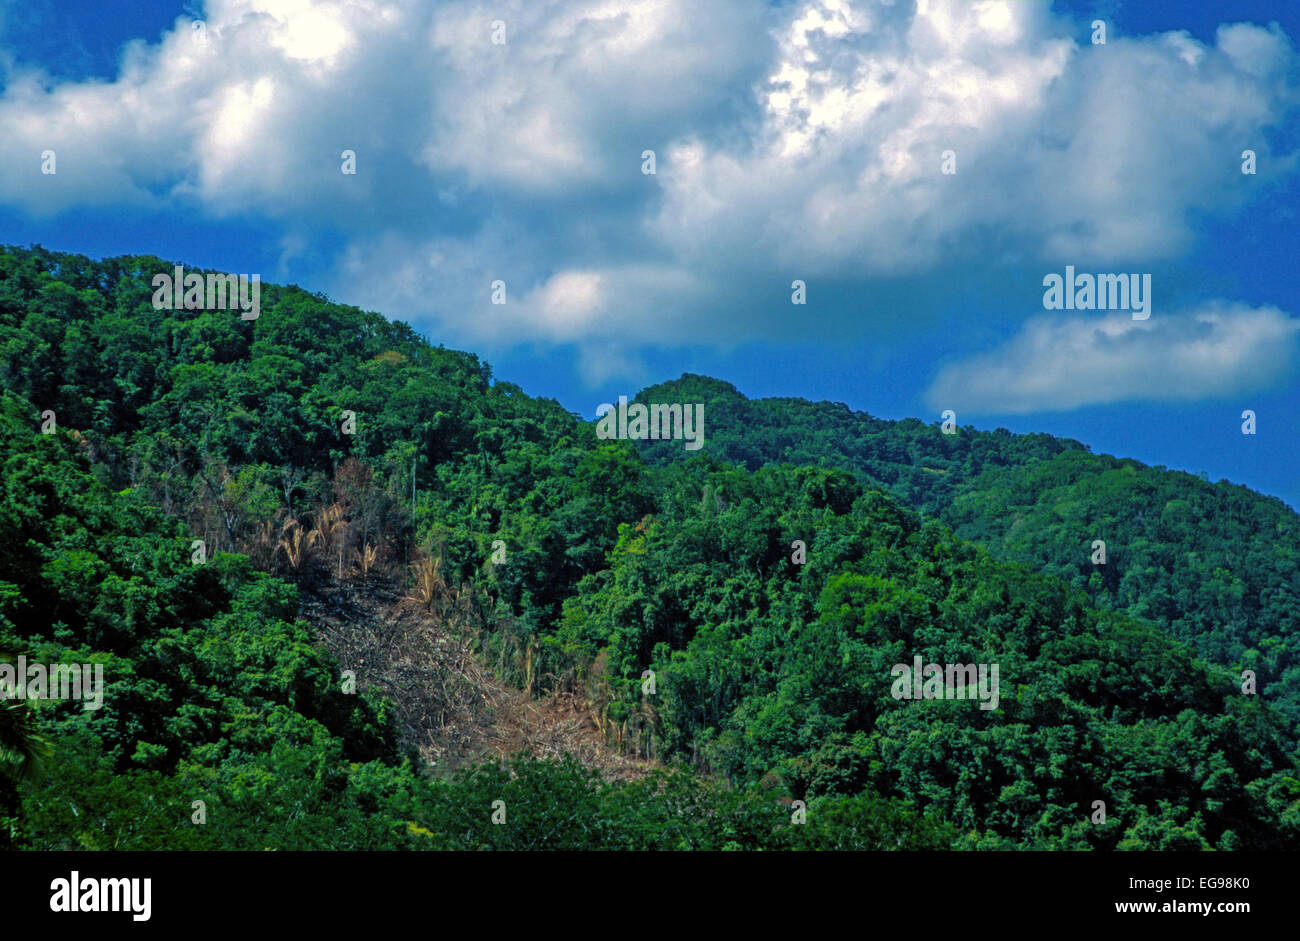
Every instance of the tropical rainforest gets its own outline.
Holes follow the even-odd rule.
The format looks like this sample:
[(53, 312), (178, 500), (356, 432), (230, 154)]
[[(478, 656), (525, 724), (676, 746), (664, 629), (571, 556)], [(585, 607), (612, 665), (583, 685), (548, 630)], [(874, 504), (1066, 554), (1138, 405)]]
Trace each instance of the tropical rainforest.
[[(705, 444), (597, 439), (593, 423), (499, 378), (477, 356), (433, 345), (408, 326), (292, 286), (263, 284), (257, 320), (226, 310), (156, 310), (151, 280), (175, 263), (145, 255), (98, 260), (31, 247), (0, 250), (0, 660), (103, 666), (104, 706), (37, 698), (0, 701), (0, 845), (10, 849), (1278, 849), (1300, 847), (1300, 517), (1281, 501), (1233, 484), (1094, 453), (1080, 441), (876, 418), (832, 403), (748, 398), (728, 383), (694, 374), (641, 391), (637, 402), (705, 403)], [(923, 661), (999, 665), (1001, 698), (994, 710), (965, 699), (895, 699), (890, 668)]]

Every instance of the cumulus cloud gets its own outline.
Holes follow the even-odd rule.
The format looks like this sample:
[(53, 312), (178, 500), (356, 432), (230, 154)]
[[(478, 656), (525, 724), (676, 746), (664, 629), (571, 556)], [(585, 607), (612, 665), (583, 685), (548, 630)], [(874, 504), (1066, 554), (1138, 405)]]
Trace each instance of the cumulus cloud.
[(1135, 400), (1175, 402), (1217, 398), (1264, 390), (1277, 384), (1291, 372), (1300, 342), (1300, 319), (1290, 317), (1275, 307), (1212, 302), (1190, 312), (1135, 321), (1128, 314), (1097, 317), (1039, 317), (1026, 323), (1020, 333), (996, 350), (943, 366), (926, 394), (927, 404), (934, 409), (951, 408), (961, 413), (1014, 414), (1075, 409), (1084, 406)]
[[(209, 0), (201, 37), (184, 17), (157, 43), (129, 43), (115, 81), (54, 82), (31, 67), (8, 65), (0, 109), (0, 205), (43, 217), (80, 207), (255, 219), (277, 227), (288, 277), (428, 327), (441, 338), (472, 345), (580, 343), (587, 364), (634, 362), (636, 348), (785, 337), (791, 329), (843, 331), (845, 317), (874, 323), (884, 305), (842, 305), (834, 325), (825, 309), (791, 318), (787, 287), (793, 278), (810, 280), (810, 295), (904, 296), (897, 279), (952, 279), (1001, 262), (1118, 260), (1128, 266), (1178, 255), (1193, 241), (1193, 218), (1227, 212), (1294, 167), (1292, 156), (1270, 154), (1267, 134), (1295, 108), (1295, 49), (1277, 27), (1225, 25), (1209, 45), (1182, 33), (1118, 37), (1093, 47), (1085, 25), (1052, 13), (1048, 4), (983, 0), (806, 0), (773, 6), (742, 0), (442, 0)], [(1242, 187), (1237, 157), (1247, 145), (1260, 155), (1261, 175)], [(296, 267), (321, 255), (314, 244), (341, 245), (337, 259), (314, 273)], [(508, 282), (509, 305), (484, 306), (494, 279)], [(917, 319), (937, 314), (932, 294), (912, 292)], [(39, 173), (44, 150), (57, 151), (58, 174)], [(356, 151), (357, 175), (339, 173), (343, 150)], [(645, 149), (658, 153), (657, 175), (640, 173)], [(956, 174), (939, 172), (944, 150), (956, 152)], [(504, 22), (505, 45), (491, 42), (497, 20)]]
[[(1042, 4), (934, 1), (914, 16), (907, 4), (851, 5), (845, 0), (810, 3), (781, 32), (780, 54), (761, 88), (763, 120), (749, 140), (727, 149), (683, 139), (665, 164), (666, 199), (654, 225), (658, 236), (688, 253), (709, 252), (827, 275), (895, 274), (992, 254), (1095, 260), (1171, 257), (1188, 244), (1192, 211), (1231, 208), (1239, 197), (1230, 184), (1241, 148), (1295, 104), (1286, 76), (1295, 52), (1282, 32), (1243, 24), (1222, 27), (1212, 47), (1181, 33), (1112, 38), (1105, 46), (1067, 37)], [(957, 173), (941, 174), (942, 155), (954, 151)]]
[[(0, 160), (34, 171), (0, 176), (0, 200), (40, 214), (83, 205), (189, 198), (210, 213), (257, 212), (296, 219), (305, 211), (363, 231), (405, 216), (413, 197), (435, 211), (459, 190), (502, 189), (556, 198), (571, 190), (640, 184), (640, 152), (710, 120), (759, 67), (766, 42), (763, 19), (749, 2), (722, 0), (699, 12), (686, 0), (576, 0), (416, 3), (352, 0), (210, 0), (201, 31), (183, 17), (157, 46), (137, 41), (126, 48), (117, 81), (49, 84), (40, 72), (15, 72), (0, 104)], [(55, 148), (62, 163), (56, 179), (41, 179), (36, 153)], [(356, 150), (361, 171), (350, 180), (338, 172), (342, 149)], [(492, 23), (504, 21), (506, 44), (492, 44)]]
[[(640, 152), (664, 147), (677, 135), (713, 125), (761, 73), (769, 44), (763, 5), (734, 0), (703, 4), (672, 0), (568, 0), (562, 2), (491, 4), (468, 2), (444, 4), (436, 13), (430, 35), (436, 115), (421, 155), (430, 170), (463, 172), (472, 184), (514, 186), (536, 193), (566, 192), (576, 187), (603, 189), (640, 185)], [(488, 25), (499, 18), (506, 28), (506, 45), (484, 46)]]

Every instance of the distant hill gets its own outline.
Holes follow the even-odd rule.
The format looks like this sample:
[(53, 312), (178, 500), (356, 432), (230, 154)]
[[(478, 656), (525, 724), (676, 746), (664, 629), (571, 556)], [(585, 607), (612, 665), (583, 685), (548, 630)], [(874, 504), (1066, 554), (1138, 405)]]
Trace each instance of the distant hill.
[[(705, 402), (706, 430), (704, 450), (716, 458), (751, 469), (781, 463), (849, 469), (864, 482), (887, 491), (912, 508), (931, 516), (952, 503), (960, 484), (989, 468), (1025, 466), (1071, 450), (1088, 450), (1084, 444), (1043, 434), (1015, 435), (1004, 429), (985, 433), (965, 426), (957, 435), (938, 434), (939, 424), (910, 419), (891, 421), (850, 410), (847, 405), (794, 398), (748, 399), (728, 382), (687, 373), (679, 379), (651, 386), (636, 394), (635, 402)], [(640, 442), (642, 452), (652, 464), (684, 457), (681, 442)]]

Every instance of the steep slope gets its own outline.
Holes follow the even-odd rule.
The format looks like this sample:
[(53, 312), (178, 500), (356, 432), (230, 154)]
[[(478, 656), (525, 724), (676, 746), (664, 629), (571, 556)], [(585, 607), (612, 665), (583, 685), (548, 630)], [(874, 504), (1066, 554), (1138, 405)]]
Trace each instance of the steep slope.
[(654, 764), (633, 754), (625, 755), (610, 747), (586, 704), (570, 691), (555, 691), (535, 699), (501, 681), (480, 659), (472, 625), (431, 611), (400, 592), (391, 581), (378, 576), (327, 584), (304, 592), (300, 611), (317, 643), (344, 668), (355, 672), (357, 688), (390, 704), (392, 719), (401, 742), (415, 747), (426, 764), (440, 775), (491, 759), (500, 760), (524, 751), (545, 759), (570, 754), (608, 779), (631, 779), (643, 776)]
[[(0, 405), (0, 647), (43, 664), (95, 664), (103, 667), (102, 708), (88, 709), (78, 700), (38, 699), (8, 704), (31, 715), (31, 733), (50, 744), (42, 774), (14, 783), (12, 754), (0, 752), (0, 843), (43, 850), (260, 849), (608, 849), (947, 848), (962, 840), (949, 825), (869, 793), (814, 803), (812, 827), (792, 828), (778, 793), (756, 786), (731, 791), (690, 773), (641, 773), (636, 762), (622, 762), (611, 783), (571, 759), (542, 760), (519, 754), (434, 778), (403, 754), (388, 703), (369, 699), (364, 681), (350, 694), (332, 657), (311, 646), (307, 623), (297, 620), (298, 590), (286, 581), (255, 571), (246, 557), (222, 553), (199, 563), (184, 528), (130, 492), (113, 493), (94, 480), (77, 437), (64, 431), (42, 435), (37, 410), (5, 393)], [(306, 606), (325, 646), (342, 645), (350, 658), (366, 659), (364, 641), (377, 631), (426, 635), (426, 618), (389, 607), (393, 597), (380, 585), (374, 600), (318, 617), (309, 612), (335, 595), (328, 590)], [(523, 717), (511, 717), (519, 696), (500, 689), (498, 739), (469, 743), (469, 753), (503, 752), (531, 744), (568, 746), (563, 702), (523, 703)], [(371, 686), (384, 687), (386, 664), (410, 670), (419, 694), (407, 703), (430, 703), (424, 683), (441, 678), (452, 663), (468, 675), (471, 690), (481, 679), (460, 651), (433, 663), (400, 655), (419, 646), (398, 641), (398, 657), (378, 656)], [(499, 825), (491, 818), (497, 804), (509, 808), (509, 821)]]

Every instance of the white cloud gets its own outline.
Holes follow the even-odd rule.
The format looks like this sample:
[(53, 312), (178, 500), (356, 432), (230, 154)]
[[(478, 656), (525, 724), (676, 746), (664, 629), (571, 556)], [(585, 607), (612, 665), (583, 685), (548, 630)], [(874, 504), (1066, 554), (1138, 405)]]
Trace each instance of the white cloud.
[[(663, 165), (667, 198), (653, 228), (684, 257), (722, 255), (732, 263), (777, 264), (807, 275), (875, 276), (927, 270), (937, 265), (1005, 252), (1085, 261), (1169, 257), (1188, 245), (1193, 210), (1230, 210), (1240, 197), (1231, 184), (1241, 149), (1262, 139), (1261, 130), (1296, 103), (1284, 79), (1295, 52), (1281, 31), (1239, 24), (1221, 29), (1216, 46), (1205, 46), (1183, 33), (1113, 39), (1102, 47), (1064, 37), (1041, 3), (931, 2), (925, 15), (907, 18), (905, 5), (867, 4), (847, 12), (842, 4), (813, 0), (780, 34), (780, 53), (762, 89), (762, 125), (735, 146), (711, 147), (687, 138)], [(941, 155), (948, 148), (956, 152), (957, 174), (940, 173)]]
[[(565, 192), (575, 187), (641, 187), (640, 156), (643, 149), (661, 149), (682, 130), (708, 122), (737, 90), (732, 84), (758, 74), (767, 44), (763, 6), (742, 0), (723, 0), (702, 4), (681, 0), (581, 0), (484, 4), (470, 1), (442, 4), (435, 17), (429, 42), (436, 93), (434, 129), (421, 153), (430, 170), (464, 172), (474, 184), (516, 186), (530, 191)], [(488, 44), (490, 24), (498, 18), (506, 23), (506, 45)]]
[[(213, 214), (254, 211), (287, 220), (310, 215), (368, 229), (414, 195), (426, 199), (458, 177), (475, 187), (515, 189), (556, 197), (576, 187), (646, 185), (639, 173), (641, 150), (663, 147), (686, 126), (703, 123), (737, 91), (728, 84), (757, 69), (766, 41), (761, 7), (739, 0), (712, 3), (702, 12), (687, 0), (598, 0), (408, 3), (358, 0), (210, 0), (201, 35), (183, 18), (159, 45), (131, 43), (116, 81), (48, 85), (40, 73), (15, 74), (0, 103), (0, 163), (12, 171), (0, 176), (0, 201), (40, 215), (77, 206), (158, 203), (167, 197), (191, 199)], [(38, 153), (55, 148), (62, 164), (56, 178), (40, 179)], [(356, 149), (361, 171), (351, 180), (339, 174), (340, 151)], [(507, 44), (492, 45), (491, 24), (499, 18), (507, 23)], [(399, 171), (401, 178), (369, 182), (382, 168)]]
[[(83, 206), (269, 220), (289, 267), (321, 257), (314, 240), (343, 239), (337, 263), (312, 274), (331, 294), (418, 322), (447, 340), (477, 347), (582, 342), (634, 361), (636, 347), (733, 343), (831, 327), (813, 308), (794, 319), (780, 303), (793, 277), (861, 286), (862, 297), (880, 296), (880, 279), (960, 277), (963, 270), (1034, 259), (1078, 263), (1116, 259), (1128, 267), (1185, 251), (1201, 214), (1228, 213), (1295, 162), (1269, 153), (1266, 131), (1291, 114), (1296, 53), (1281, 31), (1242, 24), (1223, 27), (1211, 45), (1181, 33), (1123, 37), (1092, 47), (1086, 26), (1052, 15), (1046, 3), (932, 0), (920, 6), (889, 0), (804, 0), (775, 7), (746, 0), (425, 0), (209, 0), (203, 45), (183, 18), (158, 44), (132, 43), (115, 80), (54, 84), (37, 72), (12, 73), (0, 101), (0, 204), (42, 217)], [(1260, 154), (1261, 175), (1243, 187), (1237, 161), (1246, 146)], [(482, 306), (496, 277), (510, 285), (510, 310)], [(641, 151), (657, 151), (658, 175), (641, 175)], [(40, 153), (57, 151), (58, 175), (40, 174)], [(938, 172), (945, 149), (957, 151), (957, 175)], [(357, 175), (339, 173), (344, 149), (357, 152)], [(490, 42), (495, 19), (506, 22), (506, 45)]]
[(1256, 307), (1213, 301), (1192, 312), (1134, 321), (1128, 313), (1101, 317), (1038, 317), (1027, 322), (1018, 335), (994, 351), (943, 366), (924, 398), (932, 409), (951, 408), (962, 413), (1013, 414), (1076, 409), (1084, 406), (1134, 400), (1177, 402), (1226, 397), (1269, 389), (1292, 372), (1300, 345), (1300, 321), (1271, 306)]

